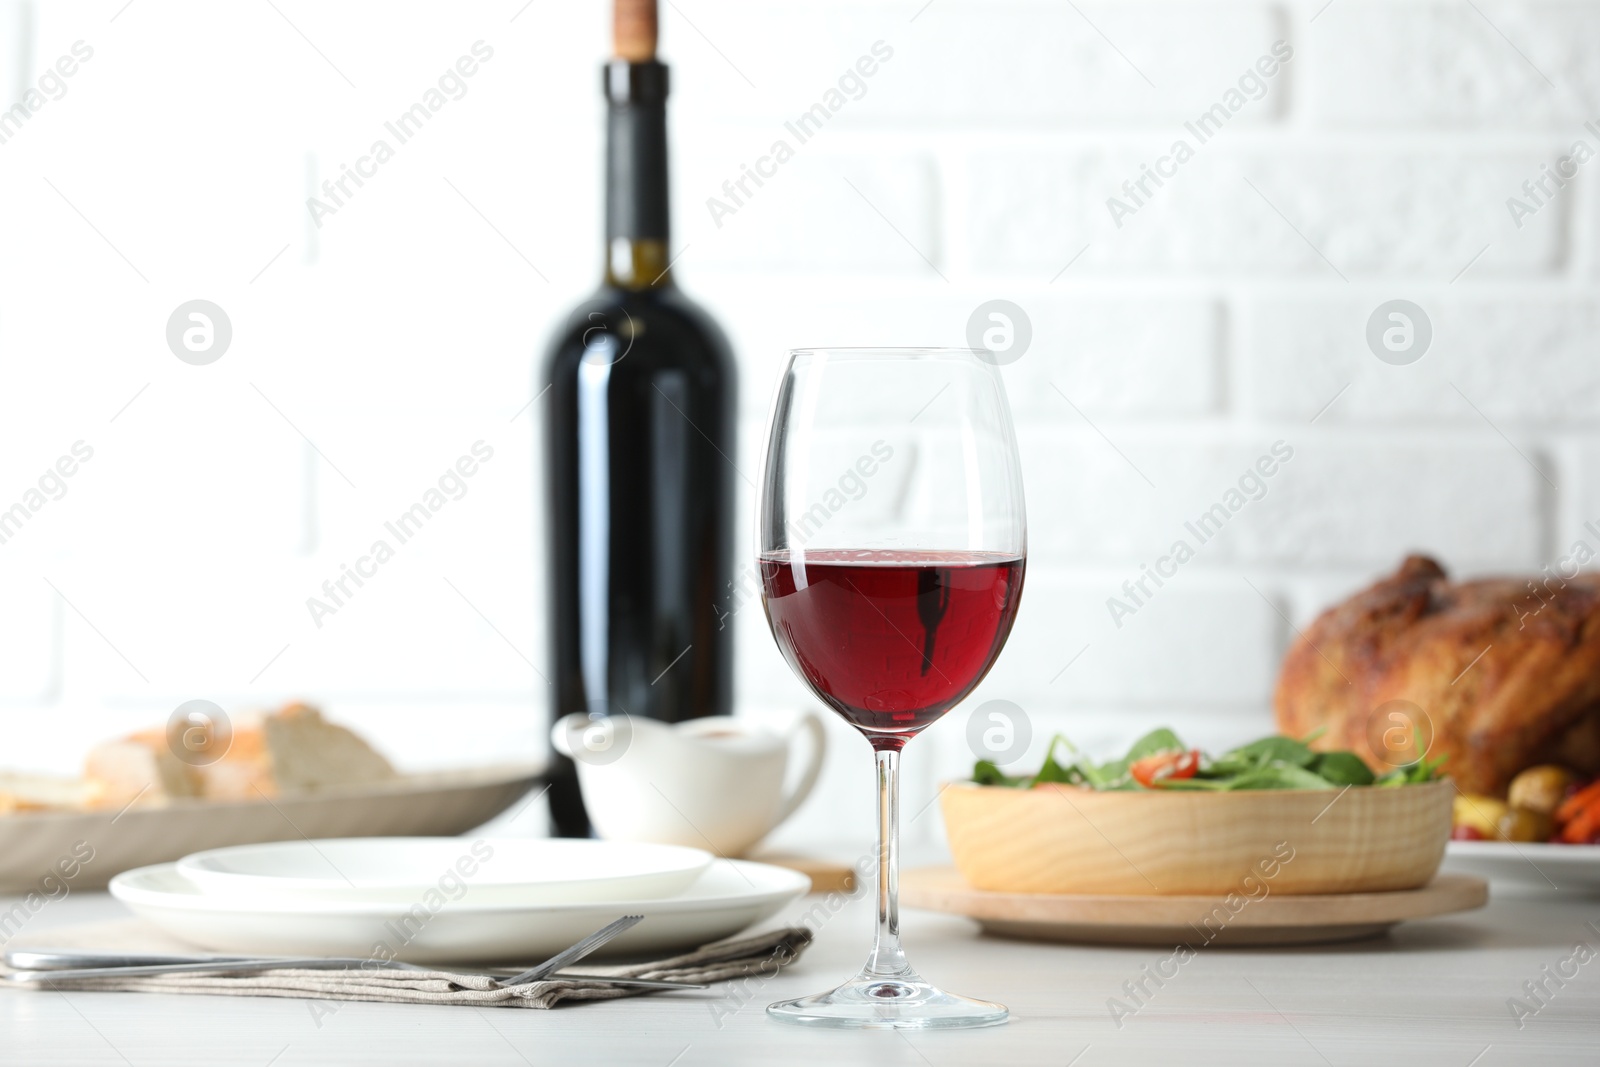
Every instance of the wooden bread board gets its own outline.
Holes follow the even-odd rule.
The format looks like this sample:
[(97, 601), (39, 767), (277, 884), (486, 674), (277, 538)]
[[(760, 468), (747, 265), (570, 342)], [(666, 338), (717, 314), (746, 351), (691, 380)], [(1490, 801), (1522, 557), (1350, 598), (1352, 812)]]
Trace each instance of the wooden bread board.
[(0, 817), (0, 893), (46, 892), (50, 884), (41, 880), (56, 874), (64, 859), (80, 858), (69, 884), (72, 891), (104, 887), (113, 875), (134, 868), (172, 861), (192, 852), (233, 845), (307, 838), (456, 835), (479, 826), (527, 796), (539, 780), (539, 767), (510, 766), (410, 775), (368, 785), (333, 787), (303, 794), (251, 801), (175, 800), (163, 806), (134, 806), (121, 811), (19, 813)]
[(846, 864), (813, 856), (808, 856), (789, 853), (760, 853), (749, 857), (752, 860), (796, 871), (811, 877), (812, 885), (810, 892), (823, 894), (831, 892), (852, 893), (856, 886), (855, 872)]
[(1487, 881), (1462, 874), (1441, 874), (1419, 889), (1385, 892), (1318, 895), (1269, 894), (1253, 900), (1238, 896), (1116, 895), (1005, 893), (971, 888), (953, 866), (909, 870), (900, 877), (901, 905), (961, 915), (976, 919), (988, 934), (1032, 940), (1173, 946), (1306, 944), (1360, 939), (1381, 934), (1400, 922), (1475, 909), (1487, 902)]

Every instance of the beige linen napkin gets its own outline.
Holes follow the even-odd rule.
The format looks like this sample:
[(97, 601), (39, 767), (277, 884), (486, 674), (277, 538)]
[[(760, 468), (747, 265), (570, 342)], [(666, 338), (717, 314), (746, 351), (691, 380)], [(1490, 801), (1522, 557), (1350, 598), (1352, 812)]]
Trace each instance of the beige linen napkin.
[[(283, 969), (236, 976), (195, 974), (86, 978), (4, 985), (16, 989), (146, 992), (541, 1008), (551, 1008), (561, 1001), (611, 999), (653, 991), (553, 979), (498, 989), (491, 978), (464, 970), (407, 971), (374, 969), (339, 971)], [(809, 930), (793, 926), (717, 942), (690, 952), (650, 962), (616, 965), (579, 964), (582, 973), (712, 983), (744, 977), (770, 977), (797, 958), (813, 939)], [(79, 948), (107, 951), (195, 953), (194, 948), (168, 938), (138, 919), (59, 928), (27, 938), (29, 945), (13, 942), (7, 948)]]

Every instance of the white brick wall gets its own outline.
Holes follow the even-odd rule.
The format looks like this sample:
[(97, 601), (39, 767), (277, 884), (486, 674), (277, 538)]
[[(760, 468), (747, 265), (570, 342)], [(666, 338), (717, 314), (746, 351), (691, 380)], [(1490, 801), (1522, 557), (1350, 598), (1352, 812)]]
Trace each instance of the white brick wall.
[[(741, 469), (754, 472), (773, 378), (787, 346), (961, 343), (971, 309), (993, 297), (1016, 301), (1033, 320), (1033, 348), (1006, 371), (1025, 455), (1032, 542), (1027, 596), (1011, 646), (976, 698), (1014, 700), (1034, 718), (1033, 760), (1057, 728), (1107, 751), (1163, 721), (1213, 745), (1265, 728), (1276, 663), (1294, 626), (1419, 548), (1468, 573), (1543, 566), (1600, 518), (1600, 217), (1594, 160), (1518, 228), (1504, 203), (1600, 123), (1599, 3), (1276, 2), (1061, 4), (1049, 0), (683, 0), (663, 13), (664, 49), (676, 77), (674, 188), (681, 279), (725, 324), (741, 355)], [(0, 505), (10, 505), (79, 439), (96, 454), (0, 553), (0, 765), (70, 767), (92, 738), (161, 720), (178, 700), (204, 696), (234, 708), (300, 694), (319, 699), (416, 767), (540, 753), (545, 655), (531, 398), (534, 361), (556, 320), (598, 273), (600, 112), (596, 66), (606, 47), (605, 3), (246, 5), (0, 0), (0, 109), (82, 39), (95, 53), (0, 151)], [(457, 500), (319, 630), (303, 603), (478, 439), (496, 452)], [(480, 38), (495, 57), (319, 231), (303, 202)], [(1252, 502), (1119, 629), (1105, 605), (1279, 439), (1296, 451)], [(893, 51), (838, 115), (719, 227), (705, 205), (880, 40)], [(866, 747), (837, 725), (835, 756), (816, 797), (776, 841), (799, 847), (868, 836)], [(1294, 56), (1119, 227), (1105, 208), (1281, 39)], [(806, 701), (750, 604), (737, 619), (741, 713), (772, 716)], [(195, 296), (220, 302), (234, 321), (233, 349), (208, 368), (179, 364), (162, 341), (167, 315)], [(1430, 352), (1409, 367), (1380, 363), (1364, 342), (1372, 309), (1395, 297), (1420, 303), (1435, 329)], [(906, 812), (916, 812), (967, 762), (964, 709), (909, 749)], [(740, 551), (748, 550), (754, 502), (741, 482)], [(912, 841), (937, 841), (936, 813), (909, 825)]]

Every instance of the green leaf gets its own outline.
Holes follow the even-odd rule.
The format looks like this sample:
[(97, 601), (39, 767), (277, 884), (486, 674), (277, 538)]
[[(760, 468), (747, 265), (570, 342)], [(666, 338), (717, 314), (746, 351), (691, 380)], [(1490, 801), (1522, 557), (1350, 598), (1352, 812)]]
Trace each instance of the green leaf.
[[(1351, 751), (1314, 753), (1305, 742), (1282, 736), (1269, 736), (1232, 750), (1213, 760), (1205, 758), (1193, 779), (1163, 779), (1155, 788), (1170, 791), (1214, 792), (1238, 790), (1304, 789), (1325, 790), (1358, 785), (1394, 787), (1436, 780), (1443, 757), (1420, 760), (1377, 776)], [(1128, 771), (1132, 761), (1163, 752), (1188, 750), (1180, 738), (1170, 729), (1159, 728), (1138, 739), (1124, 757), (1099, 764), (1081, 754), (1063, 734), (1053, 736), (1039, 771), (1033, 775), (1009, 775), (990, 760), (976, 762), (972, 780), (981, 784), (1025, 789), (1040, 783), (1060, 783), (1087, 787), (1100, 791), (1146, 791)]]
[(1273, 763), (1243, 774), (1227, 783), (1226, 788), (1230, 790), (1261, 790), (1284, 789), (1329, 790), (1334, 788), (1333, 784), (1316, 774), (1302, 767), (1292, 764)]
[(980, 760), (975, 764), (972, 779), (976, 784), (1015, 787), (1021, 785), (1027, 779), (1005, 775), (995, 763), (989, 760)]
[(1371, 785), (1376, 778), (1368, 765), (1352, 752), (1344, 751), (1338, 751), (1318, 754), (1308, 769), (1328, 781), (1336, 785)]
[(1085, 760), (1079, 767), (1088, 785), (1097, 790), (1108, 791), (1127, 787), (1132, 780), (1119, 762), (1098, 767)]
[(1081, 761), (1075, 759), (1067, 763), (1058, 762), (1055, 756), (1056, 749), (1058, 744), (1065, 746), (1070, 756), (1077, 757), (1077, 751), (1064, 736), (1057, 734), (1052, 738), (1042, 765), (1038, 773), (1024, 783), (1029, 787), (1042, 783), (1057, 783), (1080, 784), (1085, 780), (1085, 775), (1080, 767)]
[(1126, 759), (1118, 759), (1096, 766), (1086, 759), (1081, 765), (1087, 780), (1097, 789), (1112, 789), (1132, 781)]
[(1207, 762), (1203, 762), (1197, 773), (1196, 778), (1218, 780), (1232, 778), (1254, 769), (1256, 765), (1254, 761), (1233, 757), (1229, 755)]
[(1269, 736), (1223, 754), (1219, 761), (1224, 763), (1243, 762), (1259, 767), (1275, 762), (1304, 767), (1311, 764), (1316, 755), (1306, 744), (1291, 738), (1280, 736)]
[(1448, 755), (1442, 755), (1436, 758), (1420, 760), (1410, 768), (1410, 774), (1407, 781), (1411, 784), (1419, 784), (1429, 782), (1440, 777), (1439, 768), (1447, 761)]
[(1186, 747), (1179, 737), (1171, 730), (1166, 728), (1158, 728), (1150, 732), (1135, 742), (1128, 752), (1123, 762), (1128, 765), (1147, 756), (1169, 751), (1187, 751)]
[[(1064, 781), (1101, 790), (1114, 788), (1125, 774), (1125, 769), (1117, 770), (1117, 764), (1107, 764), (1103, 769), (1082, 755), (1064, 735), (1058, 734), (1053, 737), (1043, 766), (1033, 781)], [(1059, 763), (1053, 758), (1057, 743), (1065, 748), (1071, 757), (1070, 762)]]
[(1044, 783), (1072, 783), (1082, 776), (1077, 773), (1077, 766), (1071, 765), (1063, 766), (1051, 758), (1047, 758), (1040, 770), (1029, 782), (1029, 786)]
[(1381, 787), (1396, 787), (1413, 784), (1424, 784), (1441, 778), (1440, 767), (1448, 760), (1446, 754), (1432, 759), (1424, 759), (1392, 769), (1377, 778), (1374, 784)]
[(1210, 791), (1214, 792), (1225, 791), (1231, 788), (1232, 779), (1211, 779), (1195, 777), (1184, 779), (1175, 779), (1169, 778), (1157, 781), (1156, 789), (1164, 791)]

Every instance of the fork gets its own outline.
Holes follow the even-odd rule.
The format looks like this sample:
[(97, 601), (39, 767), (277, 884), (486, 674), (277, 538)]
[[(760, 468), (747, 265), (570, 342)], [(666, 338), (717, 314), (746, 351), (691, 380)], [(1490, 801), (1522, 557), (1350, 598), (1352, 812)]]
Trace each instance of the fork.
[(614, 938), (642, 921), (643, 915), (625, 915), (589, 935), (569, 948), (538, 965), (508, 979), (496, 981), (498, 986), (506, 988), (542, 979), (588, 955)]
[[(372, 967), (386, 970), (431, 971), (439, 968), (398, 961), (351, 957), (291, 957), (187, 956), (80, 952), (69, 950), (13, 950), (4, 953), (4, 962), (15, 971), (0, 978), (12, 984), (47, 983), (54, 980), (100, 977), (125, 977), (189, 973), (243, 974), (274, 969), (338, 969)], [(540, 980), (591, 953), (643, 919), (635, 914), (616, 920), (543, 963), (511, 978), (494, 978), (498, 987), (505, 988)], [(706, 989), (704, 984), (666, 980), (597, 975), (561, 974), (563, 980), (652, 989)]]

